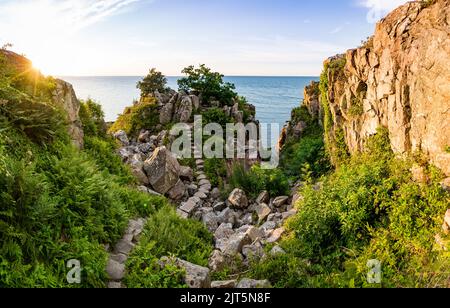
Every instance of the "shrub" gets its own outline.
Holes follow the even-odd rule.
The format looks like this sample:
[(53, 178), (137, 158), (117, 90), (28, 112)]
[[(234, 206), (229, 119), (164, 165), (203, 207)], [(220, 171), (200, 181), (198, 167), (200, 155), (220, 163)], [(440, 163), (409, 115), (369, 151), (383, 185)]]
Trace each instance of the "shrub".
[(163, 206), (158, 212), (150, 217), (146, 225), (139, 244), (132, 253), (127, 263), (128, 274), (125, 278), (125, 282), (128, 287), (141, 287), (164, 288), (168, 287), (177, 288), (185, 288), (186, 286), (183, 280), (184, 272), (179, 269), (175, 266), (170, 264), (162, 268), (158, 262), (161, 257), (168, 256), (174, 256), (192, 263), (207, 267), (209, 257), (212, 252), (212, 236), (202, 223), (190, 220), (181, 219), (170, 206)]
[(225, 129), (227, 124), (229, 123), (233, 123), (234, 121), (230, 118), (232, 117), (227, 116), (223, 110), (224, 109), (218, 108), (212, 108), (202, 113), (203, 119), (203, 124), (205, 125), (211, 123), (216, 123), (221, 125), (223, 129)]
[(216, 158), (212, 158), (210, 159), (206, 159), (204, 164), (204, 168), (205, 172), (213, 187), (223, 187), (223, 179), (226, 178), (227, 174), (227, 168), (226, 163), (224, 159)]
[(102, 109), (100, 104), (91, 99), (89, 99), (86, 101), (81, 100), (79, 115), (80, 119), (82, 123), (85, 136), (93, 136), (106, 137), (106, 124), (104, 118), (104, 113)]
[(265, 190), (268, 191), (271, 196), (275, 197), (289, 194), (289, 184), (288, 180), (281, 170), (277, 169), (270, 169), (266, 170), (257, 165), (254, 166), (247, 172), (241, 164), (235, 164), (230, 180), (230, 184), (232, 188), (239, 188), (245, 191), (249, 196), (254, 198), (261, 192)]
[(116, 132), (120, 130), (125, 131), (128, 135), (133, 136), (138, 135), (141, 130), (144, 129), (151, 131), (155, 131), (156, 127), (159, 123), (159, 113), (158, 108), (155, 102), (155, 99), (152, 99), (148, 102), (137, 102), (131, 107), (127, 107), (122, 115), (119, 116), (119, 117), (109, 130), (111, 132)]
[(156, 91), (163, 93), (167, 91), (167, 78), (160, 72), (159, 72), (154, 68), (152, 68), (149, 72), (149, 73), (142, 81), (138, 82), (137, 87), (137, 88), (141, 90), (141, 96), (146, 96), (151, 95)]
[(223, 75), (213, 71), (202, 64), (198, 69), (190, 65), (181, 72), (187, 76), (178, 80), (179, 89), (188, 92), (193, 91), (201, 94), (203, 99), (207, 102), (214, 100), (218, 100), (223, 104), (230, 105), (233, 103), (233, 99), (238, 95), (234, 91), (235, 87), (234, 85), (223, 80)]

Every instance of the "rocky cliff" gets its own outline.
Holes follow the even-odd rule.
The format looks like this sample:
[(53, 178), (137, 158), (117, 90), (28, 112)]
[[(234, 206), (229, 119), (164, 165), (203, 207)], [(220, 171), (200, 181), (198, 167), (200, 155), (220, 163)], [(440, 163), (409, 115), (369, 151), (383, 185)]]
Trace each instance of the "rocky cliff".
[[(450, 97), (450, 0), (438, 0), (430, 2), (417, 1), (408, 3), (398, 8), (377, 24), (375, 34), (363, 46), (356, 49), (348, 50), (345, 54), (336, 56), (325, 61), (325, 69), (321, 79), (320, 88), (322, 94), (320, 98), (324, 116), (325, 137), (330, 148), (343, 139), (351, 155), (362, 150), (368, 137), (375, 134), (380, 126), (388, 129), (393, 151), (399, 154), (413, 153), (419, 151), (425, 154), (430, 162), (442, 169), (445, 174), (450, 175), (450, 154), (448, 150), (450, 143)], [(318, 106), (316, 94), (320, 85), (314, 84), (305, 90), (305, 103), (312, 114), (316, 115), (322, 110)]]

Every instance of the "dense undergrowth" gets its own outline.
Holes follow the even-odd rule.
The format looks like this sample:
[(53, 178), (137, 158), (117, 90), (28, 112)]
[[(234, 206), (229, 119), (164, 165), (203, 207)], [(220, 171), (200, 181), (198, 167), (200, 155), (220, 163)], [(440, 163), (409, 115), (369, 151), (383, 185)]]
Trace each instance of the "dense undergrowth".
[[(105, 269), (107, 260), (106, 244), (113, 245), (122, 235), (131, 217), (151, 217), (151, 221), (160, 221), (161, 229), (165, 226), (181, 227), (186, 233), (183, 243), (177, 242), (177, 237), (171, 237), (172, 230), (168, 231), (163, 239), (154, 235), (149, 237), (159, 249), (155, 256), (160, 256), (163, 252), (161, 247), (168, 247), (164, 252), (201, 261), (208, 252), (207, 243), (208, 233), (192, 222), (182, 220), (175, 214), (165, 198), (152, 196), (140, 192), (133, 188), (135, 184), (129, 170), (115, 153), (117, 143), (107, 135), (101, 107), (93, 101), (82, 102), (80, 115), (85, 133), (85, 147), (80, 151), (70, 143), (63, 111), (53, 103), (51, 94), (56, 81), (33, 71), (20, 73), (0, 54), (0, 229), (0, 287), (104, 287), (107, 280)], [(73, 259), (80, 261), (81, 269), (81, 284), (69, 284), (66, 277), (68, 273), (67, 262)], [(169, 270), (154, 269), (154, 276), (163, 277)], [(132, 286), (138, 283), (132, 271), (127, 279)], [(142, 247), (138, 250), (148, 257), (152, 253)]]

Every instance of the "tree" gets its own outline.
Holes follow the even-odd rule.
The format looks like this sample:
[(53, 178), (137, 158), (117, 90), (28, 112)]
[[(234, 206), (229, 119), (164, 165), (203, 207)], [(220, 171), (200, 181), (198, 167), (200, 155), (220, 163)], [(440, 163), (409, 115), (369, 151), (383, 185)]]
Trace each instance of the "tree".
[(162, 73), (158, 71), (154, 68), (152, 68), (149, 72), (149, 73), (142, 81), (138, 82), (137, 87), (137, 88), (141, 90), (141, 95), (143, 96), (147, 96), (152, 94), (156, 91), (163, 93), (167, 91), (167, 79)]
[(188, 75), (178, 81), (179, 89), (187, 92), (194, 91), (201, 95), (205, 101), (219, 100), (222, 104), (231, 105), (234, 99), (237, 95), (234, 91), (235, 87), (232, 83), (224, 82), (222, 74), (214, 72), (203, 64), (198, 68), (190, 66), (182, 70), (182, 74)]
[(1, 48), (1, 50), (7, 50), (13, 47), (13, 44), (9, 43), (5, 43)]

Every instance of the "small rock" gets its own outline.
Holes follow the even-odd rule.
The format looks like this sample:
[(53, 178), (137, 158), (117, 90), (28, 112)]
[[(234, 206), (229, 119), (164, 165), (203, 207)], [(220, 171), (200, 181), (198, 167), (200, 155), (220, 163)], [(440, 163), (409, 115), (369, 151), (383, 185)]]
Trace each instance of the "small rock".
[(266, 220), (269, 215), (272, 211), (268, 205), (264, 203), (261, 203), (260, 205), (256, 207), (256, 214), (257, 212), (259, 222), (262, 222)]
[(194, 184), (189, 184), (191, 185), (187, 186), (187, 188), (189, 196), (191, 196), (195, 195), (195, 194), (198, 190), (198, 186)]
[(150, 137), (151, 135), (149, 131), (145, 131), (141, 132), (138, 138), (138, 141), (142, 143), (146, 143), (150, 141)]
[(129, 146), (130, 143), (127, 135), (125, 131), (121, 130), (117, 132), (114, 135), (115, 138), (120, 141), (123, 146)]
[(111, 259), (110, 259), (107, 264), (107, 266), (106, 271), (110, 279), (113, 280), (118, 281), (123, 279), (125, 275), (125, 265)]
[(426, 172), (425, 168), (417, 164), (415, 164), (411, 169), (412, 177), (414, 181), (420, 183), (425, 184), (427, 183), (429, 179)]
[(227, 281), (215, 281), (211, 283), (211, 288), (214, 289), (231, 289), (236, 287), (237, 281), (235, 280), (229, 280)]
[(267, 233), (272, 231), (273, 230), (277, 227), (277, 224), (276, 223), (272, 221), (269, 221), (265, 223), (261, 226), (261, 229), (265, 231), (266, 233), (267, 235)]
[(289, 198), (288, 196), (281, 196), (276, 198), (275, 198), (273, 202), (273, 206), (276, 206), (274, 207), (279, 208), (286, 204), (288, 202)]
[(256, 202), (259, 204), (264, 203), (268, 203), (270, 199), (269, 193), (267, 191), (263, 191), (263, 193), (262, 191), (258, 197), (257, 196)]
[(210, 269), (176, 258), (171, 258), (163, 257), (160, 261), (161, 265), (165, 266), (169, 263), (172, 263), (178, 267), (184, 269), (186, 273), (185, 279), (185, 283), (187, 284), (189, 288), (210, 288), (211, 286), (210, 273)]
[(154, 151), (154, 145), (150, 143), (142, 143), (144, 144), (139, 144), (138, 146), (138, 150), (143, 153), (146, 154), (148, 154), (152, 152), (153, 149)]
[(177, 212), (178, 216), (184, 219), (188, 219), (189, 218), (189, 214), (183, 211), (184, 210), (177, 209)]
[(285, 228), (281, 227), (283, 228), (279, 228), (273, 231), (270, 236), (267, 240), (267, 243), (274, 243), (280, 240), (282, 235), (284, 234), (285, 230)]
[(214, 232), (217, 230), (219, 223), (219, 221), (216, 214), (212, 212), (210, 212), (203, 215), (202, 220), (210, 232)]
[(269, 281), (265, 280), (257, 280), (247, 279), (243, 279), (238, 283), (237, 288), (242, 289), (247, 289), (266, 288), (271, 288), (271, 285)]
[(193, 172), (192, 168), (191, 168), (187, 166), (180, 166), (180, 169), (179, 174), (181, 179), (189, 181), (193, 181), (194, 176), (194, 172)]
[(295, 209), (293, 209), (287, 212), (282, 213), (282, 219), (283, 221), (286, 220), (291, 217), (295, 216), (297, 214), (297, 210)]
[(241, 252), (242, 252), (242, 247), (251, 243), (251, 241), (248, 235), (240, 233), (241, 234), (235, 234), (228, 239), (224, 242), (222, 248), (221, 246), (221, 251), (226, 255), (233, 256)]
[(212, 254), (209, 260), (209, 268), (214, 272), (218, 272), (224, 269), (227, 264), (225, 255), (220, 251), (219, 250), (215, 250)]
[(123, 288), (122, 284), (119, 282), (112, 281), (108, 282), (107, 288), (110, 289), (119, 289)]
[(120, 253), (118, 254), (112, 254), (110, 257), (111, 260), (118, 262), (118, 263), (123, 264), (127, 261), (128, 257), (125, 255)]
[(216, 203), (213, 207), (214, 211), (219, 212), (224, 210), (225, 208), (226, 210), (226, 206), (225, 202), (220, 202)]
[(240, 189), (234, 189), (228, 198), (228, 202), (234, 207), (236, 208), (243, 209), (247, 208), (249, 204), (248, 205), (248, 200), (246, 195), (244, 191)]
[(249, 213), (245, 214), (242, 218), (242, 223), (245, 225), (252, 225), (254, 222), (253, 218), (253, 214), (252, 213)]
[(260, 239), (264, 238), (265, 234), (265, 232), (259, 228), (252, 226), (246, 231), (246, 233), (251, 240), (253, 242), (259, 239)]
[(278, 246), (273, 247), (271, 251), (270, 250), (270, 255), (274, 256), (281, 255), (286, 253), (281, 247), (277, 245)]
[(444, 220), (448, 227), (450, 228), (450, 209), (448, 210), (447, 210)]
[(207, 199), (207, 195), (204, 193), (199, 191), (193, 196), (196, 197), (197, 197), (202, 200)]
[(214, 234), (214, 235), (216, 239), (221, 239), (228, 238), (235, 234), (234, 230), (233, 229), (233, 225), (229, 223), (222, 223), (217, 229)]
[(172, 189), (170, 189), (168, 193), (168, 197), (173, 200), (178, 200), (182, 199), (186, 192), (186, 187), (182, 181), (180, 180), (179, 180)]
[(128, 241), (126, 241), (122, 239), (123, 240), (119, 240), (115, 247), (115, 253), (117, 254), (119, 253), (127, 255), (131, 252), (134, 247), (134, 244)]
[(214, 188), (211, 192), (211, 194), (210, 194), (212, 199), (216, 199), (220, 198), (220, 196), (221, 194), (219, 189), (218, 188)]
[(183, 203), (179, 209), (184, 212), (188, 214), (188, 216), (191, 215), (198, 206), (196, 202), (193, 201), (195, 200), (189, 199), (187, 202)]
[(246, 258), (250, 260), (260, 259), (263, 256), (264, 252), (262, 245), (258, 242), (257, 243), (250, 245), (243, 246), (242, 253), (245, 257)]
[(445, 179), (441, 182), (441, 184), (442, 188), (448, 192), (450, 192), (450, 177), (449, 177)]

